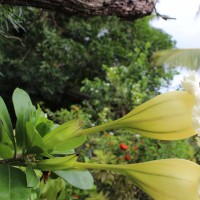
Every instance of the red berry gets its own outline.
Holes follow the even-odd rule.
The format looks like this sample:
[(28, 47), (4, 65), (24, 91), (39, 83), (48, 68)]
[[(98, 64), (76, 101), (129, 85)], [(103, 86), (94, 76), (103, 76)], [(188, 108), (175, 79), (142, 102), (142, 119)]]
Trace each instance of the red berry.
[(138, 148), (139, 147), (135, 146), (133, 147), (134, 151), (138, 150)]
[(74, 195), (73, 198), (74, 199), (79, 199), (79, 196), (78, 195)]
[(130, 155), (128, 154), (125, 155), (125, 160), (128, 161), (131, 159)]
[(124, 143), (120, 144), (120, 148), (123, 150), (127, 150), (128, 148), (129, 147), (125, 144)]

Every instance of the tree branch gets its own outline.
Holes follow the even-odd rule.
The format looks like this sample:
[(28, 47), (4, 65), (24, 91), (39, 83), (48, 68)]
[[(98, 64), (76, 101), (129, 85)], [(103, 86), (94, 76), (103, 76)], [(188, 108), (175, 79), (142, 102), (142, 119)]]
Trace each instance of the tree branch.
[(144, 17), (151, 14), (153, 12), (156, 2), (156, 0), (0, 0), (0, 4), (4, 4), (16, 6), (31, 6), (33, 7), (45, 9), (52, 10), (59, 12), (63, 12), (68, 15), (94, 16), (100, 15), (103, 16), (117, 16), (121, 18), (130, 19), (128, 20), (133, 20)]

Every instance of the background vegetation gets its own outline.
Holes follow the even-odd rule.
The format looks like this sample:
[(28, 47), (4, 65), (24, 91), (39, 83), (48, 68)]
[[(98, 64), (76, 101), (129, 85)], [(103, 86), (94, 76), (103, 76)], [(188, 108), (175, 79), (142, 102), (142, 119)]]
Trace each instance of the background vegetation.
[[(149, 25), (150, 17), (133, 22), (129, 21), (121, 21), (114, 17), (101, 17), (87, 18), (69, 17), (55, 13), (36, 10), (26, 10), (22, 9), (6, 13), (12, 17), (1, 27), (0, 58), (0, 95), (9, 102), (11, 94), (16, 87), (20, 87), (28, 92), (35, 103), (39, 103), (52, 120), (62, 123), (71, 119), (78, 118), (82, 120), (83, 126), (87, 127), (96, 124), (104, 123), (112, 119), (116, 119), (124, 115), (138, 105), (160, 93), (160, 87), (167, 86), (173, 77), (174, 71), (161, 67), (151, 67), (149, 62), (154, 51), (172, 48), (175, 44), (171, 37), (160, 30), (153, 28)], [(134, 135), (122, 130), (99, 133), (94, 136), (89, 137), (87, 143), (77, 150), (81, 159), (87, 162), (110, 163), (134, 163), (164, 158), (176, 157), (194, 160), (194, 150), (187, 140), (170, 142), (156, 141), (144, 138), (139, 135)], [(32, 199), (54, 199), (67, 200), (76, 199), (97, 200), (150, 199), (123, 176), (114, 173), (94, 171), (95, 185), (91, 190), (85, 191), (73, 188), (60, 179), (53, 177), (45, 185), (41, 182), (41, 189), (32, 192)], [(5, 16), (1, 15), (0, 20)]]

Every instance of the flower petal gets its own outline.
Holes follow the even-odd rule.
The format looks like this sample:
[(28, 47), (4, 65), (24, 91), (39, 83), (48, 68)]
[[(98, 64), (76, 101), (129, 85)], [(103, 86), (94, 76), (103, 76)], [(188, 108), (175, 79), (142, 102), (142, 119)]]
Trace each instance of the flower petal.
[(192, 108), (194, 104), (194, 96), (187, 92), (175, 91), (159, 95), (137, 107), (129, 113), (123, 117), (117, 120), (98, 126), (83, 130), (82, 133), (84, 135), (90, 134), (99, 131), (118, 128), (131, 129), (136, 133), (151, 138), (166, 140), (177, 140), (187, 138), (192, 136), (196, 134), (195, 130), (192, 126)]
[(132, 178), (139, 187), (152, 197), (157, 200), (199, 200), (200, 198), (199, 190), (200, 178), (200, 169), (199, 165), (187, 160), (179, 159), (165, 159), (143, 163), (127, 165), (126, 169), (122, 168), (121, 169), (126, 175)]
[(173, 140), (186, 138), (195, 135), (195, 131), (192, 125), (192, 108), (194, 104), (194, 97), (186, 92), (174, 91), (176, 92), (169, 92), (158, 96), (154, 98), (139, 106), (119, 120), (115, 121), (115, 127), (126, 128), (130, 128), (136, 131), (135, 132), (147, 137), (166, 140)]
[(200, 144), (199, 136), (200, 134), (200, 87), (198, 78), (196, 73), (194, 71), (193, 73), (188, 76), (189, 77), (184, 77), (182, 84), (185, 90), (189, 93), (194, 96), (195, 99), (194, 104), (192, 110), (192, 125), (198, 135), (197, 142), (199, 146)]

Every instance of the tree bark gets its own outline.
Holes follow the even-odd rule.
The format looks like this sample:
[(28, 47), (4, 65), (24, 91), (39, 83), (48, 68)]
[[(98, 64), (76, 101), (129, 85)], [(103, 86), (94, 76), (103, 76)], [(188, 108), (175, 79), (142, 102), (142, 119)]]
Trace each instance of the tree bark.
[(0, 4), (4, 4), (16, 6), (30, 6), (45, 9), (53, 10), (59, 12), (63, 12), (66, 14), (70, 15), (93, 16), (118, 16), (118, 17), (127, 19), (132, 20), (138, 19), (151, 14), (153, 11), (155, 7), (156, 0), (0, 0)]

